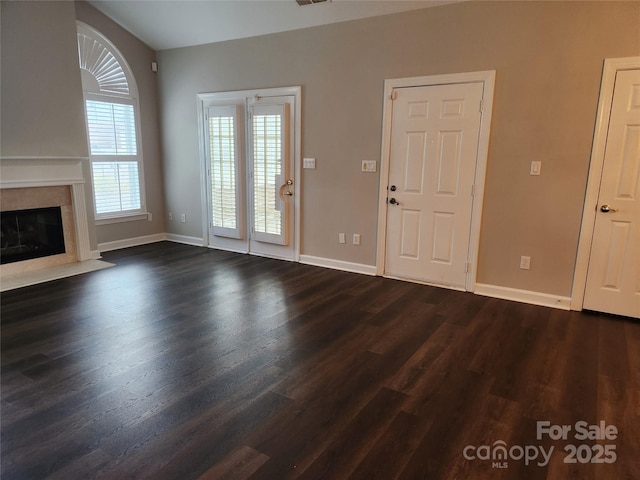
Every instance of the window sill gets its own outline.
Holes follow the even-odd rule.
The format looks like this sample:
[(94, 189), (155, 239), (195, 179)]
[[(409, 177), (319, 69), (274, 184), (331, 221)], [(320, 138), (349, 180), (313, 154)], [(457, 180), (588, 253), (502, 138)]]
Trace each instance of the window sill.
[(111, 217), (98, 219), (95, 220), (95, 224), (98, 226), (125, 222), (146, 220), (151, 221), (151, 213), (146, 212), (142, 213), (138, 213), (129, 215), (123, 215), (115, 217)]

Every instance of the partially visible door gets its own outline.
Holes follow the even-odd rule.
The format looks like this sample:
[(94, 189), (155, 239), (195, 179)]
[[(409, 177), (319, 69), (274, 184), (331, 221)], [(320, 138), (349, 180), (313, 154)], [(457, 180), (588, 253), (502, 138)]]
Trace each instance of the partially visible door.
[(463, 289), (465, 285), (469, 248), (474, 184), (481, 118), (480, 106), (483, 95), (483, 82), (475, 82), (394, 89), (394, 94), (391, 131), (385, 266), (385, 275)]
[(617, 71), (608, 130), (595, 224), (589, 262), (583, 307), (587, 309), (640, 318), (640, 88), (640, 70)]

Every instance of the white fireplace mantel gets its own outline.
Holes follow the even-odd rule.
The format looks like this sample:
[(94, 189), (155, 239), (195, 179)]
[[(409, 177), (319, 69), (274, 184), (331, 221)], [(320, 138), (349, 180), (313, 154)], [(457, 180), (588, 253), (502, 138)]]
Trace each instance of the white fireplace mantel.
[(89, 226), (86, 207), (84, 165), (89, 159), (85, 157), (0, 157), (0, 189), (13, 188), (44, 187), (51, 186), (69, 186), (71, 191), (78, 250), (78, 260), (83, 261), (92, 259), (89, 236)]

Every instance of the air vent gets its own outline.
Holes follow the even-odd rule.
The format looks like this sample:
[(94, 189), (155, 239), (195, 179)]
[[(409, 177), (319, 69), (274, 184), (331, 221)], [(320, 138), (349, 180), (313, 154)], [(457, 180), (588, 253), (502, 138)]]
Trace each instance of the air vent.
[(313, 4), (326, 2), (326, 0), (296, 0), (296, 1), (300, 6), (304, 6)]

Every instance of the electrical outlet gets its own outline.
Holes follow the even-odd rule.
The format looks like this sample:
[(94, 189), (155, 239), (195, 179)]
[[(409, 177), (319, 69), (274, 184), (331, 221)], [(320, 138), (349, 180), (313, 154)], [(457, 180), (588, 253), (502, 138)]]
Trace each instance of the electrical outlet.
[(345, 244), (346, 242), (346, 237), (344, 233), (339, 233), (338, 238), (339, 243), (341, 244)]
[(352, 237), (352, 241), (353, 245), (360, 245), (361, 239), (361, 238), (360, 234), (356, 234), (354, 233)]
[(169, 221), (173, 221), (173, 215), (171, 211), (170, 213), (169, 211), (168, 216)]
[(521, 256), (520, 265), (520, 269), (529, 270), (530, 268), (530, 264), (531, 258), (528, 256)]
[(181, 221), (182, 223), (186, 223), (186, 214), (182, 213), (184, 214), (181, 214)]

